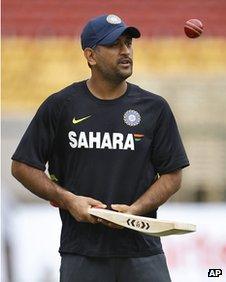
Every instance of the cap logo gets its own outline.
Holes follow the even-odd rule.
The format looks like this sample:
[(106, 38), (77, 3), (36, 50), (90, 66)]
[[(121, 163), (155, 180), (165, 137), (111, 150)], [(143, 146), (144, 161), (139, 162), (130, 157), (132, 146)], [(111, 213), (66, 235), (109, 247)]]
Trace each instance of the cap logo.
[(113, 24), (120, 24), (122, 21), (118, 16), (111, 14), (109, 15), (108, 15), (106, 19), (108, 23)]

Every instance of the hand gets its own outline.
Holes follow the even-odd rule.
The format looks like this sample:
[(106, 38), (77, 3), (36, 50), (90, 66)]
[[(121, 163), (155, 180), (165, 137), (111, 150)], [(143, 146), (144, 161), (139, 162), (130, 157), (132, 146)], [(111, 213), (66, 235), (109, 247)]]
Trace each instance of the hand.
[[(115, 204), (111, 205), (111, 207), (112, 209), (117, 211), (120, 212), (130, 213), (129, 210), (130, 210), (130, 206), (129, 205), (121, 204)], [(122, 229), (125, 228), (121, 226), (113, 223), (109, 221), (99, 218), (98, 217), (98, 222), (103, 224), (108, 227), (113, 228), (120, 229)]]
[(124, 213), (128, 213), (132, 214), (132, 212), (130, 212), (131, 206), (123, 204), (112, 204), (111, 207), (112, 209), (117, 211), (120, 212)]
[(140, 210), (139, 206), (138, 206), (134, 204), (130, 205), (122, 204), (112, 204), (111, 207), (112, 209), (117, 211), (119, 212), (135, 215), (141, 215), (140, 212)]
[(106, 208), (107, 206), (101, 202), (92, 198), (88, 197), (81, 196), (77, 196), (73, 194), (71, 194), (69, 198), (65, 201), (65, 206), (66, 204), (67, 209), (74, 218), (79, 222), (88, 222), (94, 224), (98, 223), (98, 218), (97, 218), (93, 216), (88, 213), (88, 209), (92, 207), (101, 208)]

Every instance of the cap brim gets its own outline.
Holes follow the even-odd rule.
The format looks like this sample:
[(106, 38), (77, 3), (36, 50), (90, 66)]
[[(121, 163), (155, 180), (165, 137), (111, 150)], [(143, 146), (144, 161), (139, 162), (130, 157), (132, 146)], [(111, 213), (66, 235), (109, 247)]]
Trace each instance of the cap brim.
[(109, 34), (99, 42), (98, 43), (97, 45), (110, 45), (114, 43), (118, 38), (119, 37), (123, 34), (127, 34), (133, 38), (139, 38), (141, 36), (140, 32), (137, 28), (133, 27), (120, 27), (116, 29)]

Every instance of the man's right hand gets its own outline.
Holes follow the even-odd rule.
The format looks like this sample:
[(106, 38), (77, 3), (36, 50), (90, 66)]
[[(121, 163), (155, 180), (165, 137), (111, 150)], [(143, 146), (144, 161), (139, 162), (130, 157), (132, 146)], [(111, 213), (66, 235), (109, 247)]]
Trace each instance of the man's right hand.
[[(88, 222), (94, 224), (98, 223), (98, 222), (97, 218), (93, 216), (88, 213), (88, 209), (92, 207), (101, 208), (106, 208), (107, 206), (101, 202), (92, 198), (88, 197), (81, 196), (77, 196), (69, 192), (65, 198), (63, 202), (64, 202), (64, 206), (70, 213), (78, 222)], [(56, 202), (50, 202), (53, 206), (57, 207), (58, 206)]]

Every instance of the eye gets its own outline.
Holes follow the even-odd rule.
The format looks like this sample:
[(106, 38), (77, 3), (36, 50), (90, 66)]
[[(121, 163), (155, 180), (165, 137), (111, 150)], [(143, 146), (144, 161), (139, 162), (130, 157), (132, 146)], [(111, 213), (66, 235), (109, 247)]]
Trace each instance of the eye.
[(131, 47), (132, 45), (132, 40), (130, 39), (125, 42), (125, 43), (127, 47)]

